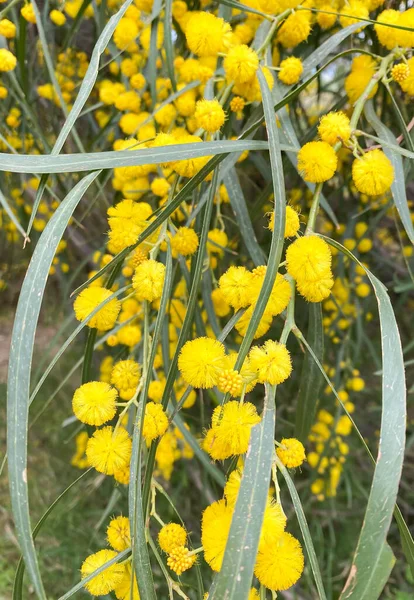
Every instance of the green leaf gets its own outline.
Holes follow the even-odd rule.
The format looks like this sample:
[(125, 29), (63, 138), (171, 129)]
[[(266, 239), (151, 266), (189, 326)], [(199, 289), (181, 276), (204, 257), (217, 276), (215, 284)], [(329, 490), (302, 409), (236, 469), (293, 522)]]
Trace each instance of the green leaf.
[[(302, 368), (300, 385), (296, 410), (295, 436), (305, 444), (311, 427), (314, 421), (318, 399), (321, 388), (323, 382), (323, 378), (317, 365), (308, 352), (306, 353), (304, 359)], [(324, 334), (322, 322), (322, 309), (320, 303), (309, 303), (309, 322), (307, 338), (319, 361), (323, 362), (324, 344)]]
[(4, 210), (7, 214), (10, 219), (15, 226), (17, 230), (21, 233), (24, 239), (26, 239), (27, 235), (25, 231), (16, 217), (14, 213), (8, 203), (7, 200), (1, 190), (0, 191), (0, 203)]
[[(414, 227), (412, 222), (407, 200), (405, 180), (403, 164), (401, 155), (389, 147), (384, 146), (383, 151), (391, 162), (394, 169), (394, 179), (391, 190), (395, 205), (397, 209), (406, 232), (411, 242), (414, 244)], [(369, 122), (380, 138), (392, 145), (398, 146), (397, 141), (393, 134), (381, 121), (376, 114), (371, 100), (365, 104), (365, 114)]]
[(130, 469), (129, 500), (129, 512), (132, 546), (132, 562), (137, 579), (139, 590), (142, 597), (155, 600), (156, 596), (147, 544), (145, 523), (146, 519), (146, 507), (143, 503), (142, 491), (141, 458), (143, 438), (142, 436), (143, 424), (148, 393), (154, 361), (171, 291), (172, 277), (172, 259), (170, 245), (168, 247), (166, 266), (166, 272), (159, 310), (157, 315), (147, 367), (147, 374), (137, 413), (133, 436), (133, 444)]
[(224, 178), (224, 183), (228, 192), (231, 206), (240, 230), (240, 234), (251, 258), (256, 266), (265, 264), (265, 256), (263, 251), (257, 241), (255, 232), (253, 228), (247, 207), (245, 198), (239, 180), (236, 170), (233, 167)]
[[(400, 338), (395, 317), (390, 300), (385, 287), (369, 270), (364, 269), (374, 289), (378, 305), (381, 334), (382, 360), (382, 414), (378, 453), (370, 493), (363, 523), (346, 587), (340, 597), (344, 600), (361, 600), (372, 598), (371, 591), (374, 587), (379, 567), (383, 560), (383, 550), (395, 505), (400, 481), (404, 456), (406, 420), (406, 394), (404, 364)], [(337, 242), (328, 238), (324, 238), (330, 244), (360, 264), (350, 251)]]
[(413, 579), (414, 579), (414, 542), (410, 531), (402, 515), (398, 505), (396, 505), (394, 511), (394, 517), (397, 523), (400, 535), (403, 551), (409, 565)]
[(174, 64), (174, 55), (172, 37), (173, 30), (172, 17), (172, 0), (166, 0), (165, 5), (164, 29), (165, 33), (164, 39), (166, 59), (168, 74), (171, 81), (172, 87), (174, 92), (176, 92), (177, 88), (175, 77)]
[[(0, 153), (0, 170), (18, 173), (60, 173), (90, 171), (100, 169), (110, 169), (123, 166), (136, 166), (150, 164), (159, 164), (174, 161), (213, 155), (225, 154), (233, 152), (241, 152), (245, 150), (267, 150), (268, 146), (267, 142), (251, 140), (224, 140), (220, 141), (179, 144), (155, 148), (146, 148), (139, 150), (116, 151), (57, 155), (13, 155), (5, 153)], [(287, 148), (283, 146), (282, 148), (294, 152), (294, 148)]]
[(271, 470), (274, 453), (275, 405), (276, 387), (267, 385), (262, 421), (256, 425), (252, 429), (241, 482), (232, 520), (221, 569), (214, 582), (209, 594), (210, 600), (247, 600), (251, 584), (269, 488)]
[(324, 588), (321, 574), (311, 535), (301, 501), (293, 481), (288, 471), (278, 457), (276, 455), (276, 463), (284, 478), (288, 487), (299, 523), (308, 559), (312, 570), (320, 600), (326, 600), (326, 596)]
[(7, 412), (8, 439), (7, 440), (10, 490), (13, 516), (21, 551), (38, 598), (42, 600), (46, 599), (32, 537), (29, 510), (27, 479), (27, 444), (30, 374), (36, 328), (49, 271), (58, 245), (74, 210), (88, 188), (99, 173), (92, 173), (85, 177), (71, 190), (48, 223), (35, 249), (22, 286), (13, 329), (9, 362)]
[[(36, 538), (38, 533), (49, 516), (60, 502), (73, 487), (92, 471), (90, 467), (87, 471), (85, 471), (63, 491), (49, 507), (42, 516), (34, 528), (32, 534), (34, 539)], [(22, 600), (22, 590), (25, 567), (23, 559), (20, 557), (15, 575), (13, 587), (13, 593), (12, 600)]]
[[(385, 542), (378, 552), (378, 559), (375, 564), (370, 577), (370, 586), (365, 589), (363, 596), (355, 595), (353, 587), (358, 576), (355, 566), (351, 567), (351, 571), (346, 584), (340, 598), (355, 598), (359, 600), (378, 600), (381, 596), (383, 590), (389, 578), (396, 561), (395, 557), (389, 545)], [(359, 594), (358, 590), (356, 593)]]
[(266, 272), (260, 293), (245, 335), (241, 344), (234, 369), (239, 371), (249, 350), (259, 323), (265, 310), (278, 270), (283, 249), (286, 214), (286, 207), (285, 190), (281, 150), (275, 116), (273, 101), (269, 87), (261, 69), (257, 72), (260, 86), (269, 145), (270, 163), (272, 176), (274, 196), (274, 227)]

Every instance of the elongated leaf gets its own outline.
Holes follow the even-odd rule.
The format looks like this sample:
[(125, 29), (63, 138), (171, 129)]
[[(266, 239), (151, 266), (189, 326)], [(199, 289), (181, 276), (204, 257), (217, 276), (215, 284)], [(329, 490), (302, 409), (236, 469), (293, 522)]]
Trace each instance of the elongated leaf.
[[(303, 363), (298, 399), (296, 410), (295, 437), (305, 443), (314, 420), (319, 395), (323, 381), (323, 378), (317, 365), (310, 355), (306, 353)], [(307, 338), (316, 355), (320, 362), (323, 362), (324, 342), (324, 334), (322, 322), (322, 309), (320, 303), (309, 303), (309, 322)]]
[(410, 531), (397, 504), (394, 510), (394, 517), (397, 523), (400, 535), (403, 551), (409, 565), (413, 579), (414, 579), (414, 542)]
[(358, 574), (354, 565), (351, 569), (350, 575), (340, 598), (350, 598), (348, 597), (358, 598), (358, 600), (378, 600), (390, 576), (392, 570), (396, 561), (395, 557), (390, 547), (386, 542), (377, 552), (378, 554), (378, 559), (370, 576), (370, 586), (365, 589), (363, 597), (359, 595), (355, 596), (351, 590), (351, 595), (347, 596), (348, 590), (348, 586), (352, 586), (354, 581)]
[(282, 158), (272, 96), (267, 82), (261, 69), (258, 70), (258, 77), (262, 96), (263, 108), (268, 136), (270, 160), (274, 194), (274, 227), (266, 272), (260, 293), (245, 335), (242, 342), (234, 368), (239, 371), (249, 350), (255, 333), (266, 307), (278, 270), (283, 248), (286, 217), (286, 205)]
[[(374, 289), (378, 305), (381, 333), (382, 359), (382, 417), (377, 460), (364, 520), (349, 577), (341, 598), (356, 600), (371, 598), (370, 591), (375, 586), (375, 578), (378, 573), (379, 564), (384, 560), (382, 554), (396, 501), (404, 455), (406, 419), (406, 394), (404, 364), (400, 338), (397, 325), (390, 300), (385, 287), (369, 270), (364, 269)], [(360, 264), (350, 251), (334, 240), (325, 237), (327, 242)]]
[(7, 411), (8, 438), (7, 442), (9, 461), (9, 477), (12, 508), (19, 543), (26, 566), (39, 599), (46, 599), (32, 537), (29, 510), (27, 479), (27, 441), (30, 377), (30, 370), (32, 361), (35, 333), (49, 270), (57, 248), (65, 229), (77, 205), (88, 188), (99, 173), (92, 173), (80, 181), (67, 196), (48, 223), (35, 249), (21, 290), (13, 329), (9, 363)]
[(145, 414), (145, 409), (154, 361), (161, 333), (171, 289), (172, 279), (172, 259), (170, 245), (168, 247), (166, 266), (166, 272), (159, 310), (156, 321), (147, 366), (146, 364), (147, 374), (137, 414), (133, 437), (133, 444), (130, 469), (129, 502), (129, 512), (132, 546), (132, 562), (137, 579), (140, 595), (150, 600), (156, 598), (146, 537), (146, 508), (143, 504), (142, 491), (141, 462), (143, 418)]
[(221, 569), (209, 593), (210, 600), (247, 600), (252, 580), (254, 567), (269, 488), (271, 469), (274, 453), (275, 401), (276, 387), (266, 386), (266, 395), (261, 423), (252, 428), (243, 474), (230, 529)]
[[(91, 468), (85, 471), (63, 491), (49, 507), (42, 516), (34, 528), (32, 534), (34, 539), (35, 539), (40, 530), (51, 513), (71, 489), (75, 486), (88, 474), (93, 470)], [(12, 600), (22, 600), (22, 590), (25, 567), (23, 559), (21, 557), (16, 570), (13, 588), (13, 595)]]
[[(15, 155), (0, 153), (0, 170), (19, 173), (60, 173), (90, 171), (98, 169), (110, 169), (122, 166), (128, 166), (165, 163), (170, 161), (183, 160), (205, 156), (224, 154), (235, 152), (241, 152), (245, 150), (267, 150), (267, 142), (250, 140), (240, 140), (236, 141), (222, 140), (223, 141), (203, 142), (173, 145), (155, 148), (147, 148), (139, 150), (70, 154), (53, 156), (49, 155)], [(288, 149), (294, 153), (295, 149), (282, 146), (282, 150)]]
[(8, 203), (7, 200), (1, 190), (0, 191), (0, 203), (4, 210), (7, 214), (12, 222), (15, 226), (17, 230), (21, 233), (24, 239), (26, 239), (27, 235), (24, 229), (16, 217)]
[[(401, 221), (410, 240), (414, 245), (414, 227), (412, 222), (407, 200), (405, 180), (403, 162), (400, 154), (387, 146), (383, 146), (383, 151), (392, 163), (394, 170), (394, 180), (391, 189), (394, 202), (400, 216)], [(396, 139), (393, 134), (381, 121), (376, 114), (371, 100), (365, 104), (365, 114), (369, 122), (380, 138), (393, 145), (398, 145)]]
[(165, 35), (164, 40), (167, 66), (169, 78), (170, 78), (173, 90), (175, 92), (177, 88), (175, 77), (174, 66), (174, 55), (172, 37), (173, 32), (172, 15), (172, 0), (166, 0), (165, 6), (164, 29)]
[(288, 487), (299, 523), (307, 555), (314, 577), (320, 600), (326, 600), (326, 594), (324, 588), (319, 566), (308, 525), (301, 501), (293, 481), (288, 471), (278, 457), (276, 455), (276, 463), (284, 478)]
[(256, 267), (265, 263), (265, 256), (257, 241), (255, 233), (251, 222), (244, 195), (235, 168), (232, 168), (224, 179), (224, 183), (228, 192), (231, 206), (240, 230), (240, 234), (252, 260)]

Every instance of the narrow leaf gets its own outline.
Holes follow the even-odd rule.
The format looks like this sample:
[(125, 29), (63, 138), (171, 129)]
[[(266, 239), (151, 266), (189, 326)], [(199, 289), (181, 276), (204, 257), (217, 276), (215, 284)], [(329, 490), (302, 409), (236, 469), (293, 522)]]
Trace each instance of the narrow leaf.
[(251, 258), (256, 267), (265, 263), (265, 256), (263, 251), (257, 241), (255, 232), (252, 225), (246, 202), (235, 167), (229, 171), (224, 179), (224, 183), (228, 192), (231, 206), (240, 230), (240, 234)]
[(29, 510), (27, 479), (27, 444), (30, 374), (36, 328), (49, 271), (58, 245), (75, 208), (90, 185), (99, 173), (92, 173), (80, 181), (67, 196), (48, 223), (35, 249), (23, 283), (16, 312), (12, 336), (9, 364), (7, 412), (8, 437), (7, 442), (9, 461), (9, 480), (13, 515), (20, 547), (26, 566), (39, 599), (46, 599), (32, 537)]
[(263, 413), (261, 422), (252, 428), (243, 474), (232, 520), (221, 569), (209, 593), (210, 600), (242, 600), (247, 599), (251, 585), (269, 487), (272, 462), (274, 454), (275, 402), (276, 387), (266, 386), (266, 394)]
[(318, 590), (320, 600), (326, 600), (326, 596), (319, 566), (305, 514), (297, 491), (293, 481), (288, 471), (278, 457), (276, 457), (276, 463), (284, 478), (288, 487), (299, 523), (307, 555), (314, 577), (316, 586)]
[[(316, 363), (312, 358), (309, 353), (306, 353), (303, 361), (296, 413), (295, 436), (304, 443), (307, 439), (311, 427), (314, 421), (318, 399), (323, 381), (323, 377)], [(323, 362), (324, 342), (324, 335), (322, 321), (322, 309), (320, 303), (309, 303), (309, 322), (307, 338), (319, 361)]]

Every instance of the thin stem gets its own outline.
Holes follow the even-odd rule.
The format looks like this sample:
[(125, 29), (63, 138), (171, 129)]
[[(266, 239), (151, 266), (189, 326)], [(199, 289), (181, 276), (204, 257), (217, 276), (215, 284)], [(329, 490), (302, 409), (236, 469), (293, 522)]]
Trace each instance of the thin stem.
[(323, 183), (318, 183), (315, 188), (314, 194), (308, 220), (307, 225), (305, 232), (305, 235), (309, 235), (313, 233), (315, 225), (316, 219), (319, 209), (320, 199)]

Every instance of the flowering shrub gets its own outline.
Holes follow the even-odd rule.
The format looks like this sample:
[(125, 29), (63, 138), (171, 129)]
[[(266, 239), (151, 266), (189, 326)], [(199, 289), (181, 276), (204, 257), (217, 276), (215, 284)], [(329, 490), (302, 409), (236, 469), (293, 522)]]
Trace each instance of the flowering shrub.
[[(82, 588), (94, 596), (127, 600), (172, 598), (222, 600), (266, 600), (293, 588), (300, 598), (372, 599), (409, 591), (414, 545), (404, 517), (396, 502), (403, 464), (406, 421), (404, 359), (394, 309), (409, 353), (414, 231), (410, 182), (413, 161), (414, 11), (409, 1), (392, 8), (382, 0), (258, 0), (188, 3), (182, 0), (70, 1), (43, 5), (11, 0), (0, 5), (0, 103), (4, 122), (0, 137), (2, 252), (1, 289), (13, 291), (19, 272), (26, 271), (17, 307), (10, 354), (8, 392), (8, 466), (13, 518), (23, 560), (16, 571), (13, 599), (25, 598), (23, 568), (37, 597), (71, 598)], [(53, 413), (52, 401), (59, 395), (71, 433), (73, 479), (79, 493), (87, 478), (95, 478), (94, 494), (107, 506), (89, 527), (88, 547), (75, 552), (80, 577), (73, 572), (66, 590), (44, 578), (41, 543), (32, 542), (56, 503), (32, 532), (29, 508), (27, 453), (30, 402), (43, 396), (42, 419)], [(59, 298), (65, 341), (58, 350), (51, 344), (32, 387), (30, 376), (35, 334), (43, 296)], [(67, 368), (46, 400), (43, 384), (66, 351)], [(345, 526), (346, 542), (338, 546), (331, 536)], [(73, 401), (65, 403), (64, 388)]]

